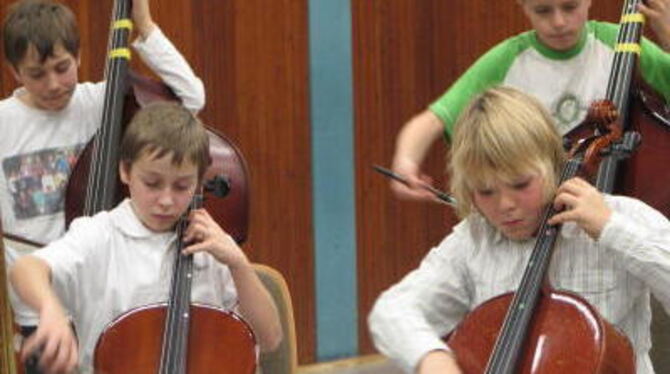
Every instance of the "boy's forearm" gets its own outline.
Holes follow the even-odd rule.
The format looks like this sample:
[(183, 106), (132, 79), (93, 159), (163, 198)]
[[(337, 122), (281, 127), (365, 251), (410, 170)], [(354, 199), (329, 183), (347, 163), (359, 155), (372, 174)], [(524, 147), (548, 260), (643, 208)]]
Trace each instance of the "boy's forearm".
[(395, 159), (402, 158), (413, 161), (418, 165), (422, 163), (428, 151), (437, 138), (439, 137), (443, 130), (443, 123), (435, 114), (428, 110), (426, 110), (413, 118), (403, 127), (398, 136), (396, 144), (395, 155)]
[(135, 28), (138, 34), (144, 41), (150, 34), (156, 26), (152, 18), (150, 10), (149, 0), (133, 0), (132, 16)]
[(49, 267), (46, 262), (32, 255), (27, 255), (20, 258), (10, 269), (9, 275), (12, 286), (22, 300), (27, 304), (39, 312), (47, 305), (61, 305), (51, 287), (50, 276), (51, 272)]
[(241, 314), (252, 327), (262, 351), (272, 351), (278, 346), (282, 338), (282, 330), (276, 307), (270, 295), (261, 282), (250, 263), (230, 269), (237, 290)]

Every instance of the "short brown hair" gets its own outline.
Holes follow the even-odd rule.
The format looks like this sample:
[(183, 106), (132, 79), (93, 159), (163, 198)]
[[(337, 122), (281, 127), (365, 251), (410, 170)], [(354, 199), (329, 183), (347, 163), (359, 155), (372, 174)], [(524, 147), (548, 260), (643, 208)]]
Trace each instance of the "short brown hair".
[(41, 62), (45, 61), (48, 57), (53, 56), (53, 52), (56, 45), (61, 44), (65, 50), (74, 56), (78, 56), (80, 40), (75, 16), (68, 7), (58, 2), (50, 0), (20, 0), (10, 6), (3, 24), (3, 36), (5, 57), (16, 69), (32, 44), (38, 53)]
[(496, 87), (487, 90), (473, 100), (460, 116), (455, 126), (450, 156), (449, 165), (451, 190), (458, 202), (457, 212), (461, 219), (471, 213), (474, 207), (472, 197), (475, 189), (484, 188), (497, 180), (510, 181), (526, 173), (535, 173), (544, 179), (544, 198), (548, 201), (553, 196), (560, 173), (566, 158), (561, 137), (557, 131), (552, 118), (542, 104), (531, 96), (509, 87)]
[(120, 161), (129, 167), (143, 155), (148, 154), (156, 158), (160, 158), (170, 153), (173, 165), (180, 165), (186, 158), (197, 166), (200, 181), (211, 161), (209, 151), (209, 139), (207, 131), (195, 115), (179, 103), (160, 101), (149, 104), (136, 113), (125, 132), (120, 149)]

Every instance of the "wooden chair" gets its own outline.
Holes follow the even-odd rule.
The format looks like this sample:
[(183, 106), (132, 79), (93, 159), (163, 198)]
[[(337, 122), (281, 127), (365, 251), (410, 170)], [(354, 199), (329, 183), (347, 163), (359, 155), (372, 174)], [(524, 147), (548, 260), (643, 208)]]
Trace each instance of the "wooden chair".
[(4, 240), (2, 238), (2, 233), (0, 227), (0, 373), (15, 374), (17, 371), (14, 348), (13, 344), (14, 326), (12, 313), (9, 300), (7, 277), (7, 272), (5, 258)]
[(670, 318), (660, 303), (652, 297), (651, 303), (652, 313), (651, 332), (652, 348), (650, 352), (650, 356), (656, 373), (670, 373)]
[(273, 298), (278, 310), (283, 332), (283, 339), (276, 351), (260, 354), (260, 365), (261, 373), (266, 374), (294, 374), (297, 370), (297, 350), (295, 326), (291, 296), (286, 281), (280, 272), (268, 266), (260, 264), (253, 264), (254, 268), (258, 276)]

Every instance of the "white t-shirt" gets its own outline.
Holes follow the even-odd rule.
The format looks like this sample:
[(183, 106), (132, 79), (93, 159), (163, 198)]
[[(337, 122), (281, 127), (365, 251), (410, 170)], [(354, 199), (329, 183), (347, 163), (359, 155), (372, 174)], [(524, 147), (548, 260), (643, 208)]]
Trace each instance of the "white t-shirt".
[[(69, 310), (79, 338), (80, 370), (84, 373), (92, 372), (92, 362), (95, 345), (101, 332), (114, 318), (136, 307), (162, 302), (168, 299), (175, 256), (177, 235), (173, 232), (155, 233), (146, 228), (134, 213), (129, 200), (125, 200), (111, 211), (99, 213), (92, 217), (82, 217), (74, 220), (66, 234), (33, 254), (47, 262), (51, 269), (53, 285), (62, 302)], [(193, 302), (221, 307), (227, 310), (234, 310), (237, 305), (237, 292), (229, 269), (207, 253), (196, 253), (194, 257), (194, 271), (191, 298)]]
[[(3, 232), (15, 235), (41, 243), (48, 243), (62, 235), (65, 229), (64, 202), (67, 180), (80, 152), (100, 126), (104, 100), (105, 82), (77, 84), (74, 94), (67, 107), (59, 111), (46, 111), (29, 107), (19, 99), (24, 89), (18, 88), (12, 96), (0, 101), (0, 206)], [(204, 105), (204, 87), (202, 81), (196, 76), (187, 62), (157, 26), (146, 39), (134, 41), (133, 46), (143, 60), (175, 93), (182, 101), (183, 105), (193, 111), (199, 111)], [(37, 323), (36, 316), (10, 291), (10, 298), (17, 323), (25, 326)], [(18, 256), (25, 254), (26, 250), (18, 250), (6, 242), (5, 249), (7, 266), (11, 265)]]
[[(12, 96), (0, 101), (0, 207), (4, 232), (42, 243), (47, 243), (59, 237), (64, 231), (64, 194), (68, 178), (79, 153), (100, 126), (104, 99), (105, 83), (79, 83), (68, 106), (61, 111), (46, 111), (29, 107), (18, 98), (25, 89), (18, 88)], [(186, 61), (159, 29), (155, 29), (144, 41), (136, 41), (133, 45), (147, 65), (180, 97), (184, 105), (195, 112), (204, 107), (204, 89), (201, 80), (196, 77)]]

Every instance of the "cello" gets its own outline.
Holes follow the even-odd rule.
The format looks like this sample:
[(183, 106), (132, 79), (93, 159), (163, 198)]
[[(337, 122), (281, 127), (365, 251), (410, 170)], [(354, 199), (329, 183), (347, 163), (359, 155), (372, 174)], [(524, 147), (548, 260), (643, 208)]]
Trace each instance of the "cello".
[[(481, 304), (468, 314), (447, 338), (447, 343), (454, 352), (460, 367), (465, 374), (481, 373), (494, 374), (531, 373), (602, 373), (633, 374), (635, 370), (635, 358), (631, 344), (626, 337), (603, 318), (598, 313), (584, 298), (566, 291), (559, 291), (552, 288), (547, 275), (560, 225), (549, 225), (548, 220), (557, 212), (550, 203), (542, 219), (536, 242), (516, 292), (502, 294)], [(620, 139), (621, 131), (615, 124), (616, 111), (611, 104), (603, 102), (592, 105), (587, 119), (595, 121), (601, 135), (592, 136), (577, 143), (563, 169), (559, 184), (575, 176), (581, 168), (588, 173), (597, 169), (602, 152)]]
[(144, 373), (176, 374), (212, 372), (215, 367), (217, 373), (228, 374), (253, 374), (256, 369), (256, 342), (251, 328), (235, 314), (213, 306), (199, 305), (190, 302), (193, 267), (193, 254), (185, 256), (180, 253), (185, 246), (182, 238), (188, 224), (186, 218), (190, 209), (202, 208), (202, 195), (195, 195), (189, 210), (183, 216), (177, 227), (178, 238), (176, 248), (174, 252), (175, 260), (169, 300), (165, 303), (140, 307), (125, 313), (110, 324), (102, 333), (97, 342), (94, 357), (95, 372), (101, 374)]

